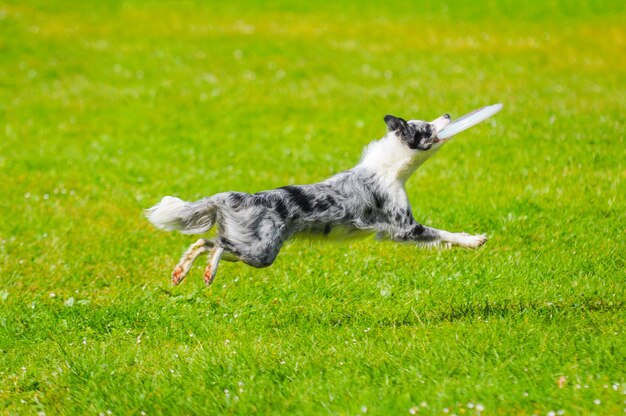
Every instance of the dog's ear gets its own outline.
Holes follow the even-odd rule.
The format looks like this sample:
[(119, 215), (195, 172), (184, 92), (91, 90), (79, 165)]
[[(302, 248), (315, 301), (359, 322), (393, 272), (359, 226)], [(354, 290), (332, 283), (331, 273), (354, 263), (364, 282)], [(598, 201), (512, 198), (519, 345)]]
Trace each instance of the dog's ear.
[(396, 117), (392, 115), (387, 115), (383, 118), (386, 124), (389, 131), (399, 131), (402, 135), (408, 128), (408, 123), (404, 119)]
[(414, 134), (414, 130), (404, 119), (391, 115), (387, 115), (383, 118), (387, 125), (388, 131), (396, 131), (399, 137), (400, 137), (404, 140), (408, 140), (412, 138)]

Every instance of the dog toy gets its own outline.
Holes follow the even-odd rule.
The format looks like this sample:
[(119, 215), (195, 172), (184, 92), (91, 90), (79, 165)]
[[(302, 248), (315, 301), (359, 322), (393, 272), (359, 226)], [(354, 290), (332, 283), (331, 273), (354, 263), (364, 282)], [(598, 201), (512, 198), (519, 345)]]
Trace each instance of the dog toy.
[(480, 123), (493, 116), (501, 110), (503, 106), (502, 102), (496, 104), (480, 108), (464, 115), (451, 123), (438, 133), (437, 138), (440, 139), (447, 139)]

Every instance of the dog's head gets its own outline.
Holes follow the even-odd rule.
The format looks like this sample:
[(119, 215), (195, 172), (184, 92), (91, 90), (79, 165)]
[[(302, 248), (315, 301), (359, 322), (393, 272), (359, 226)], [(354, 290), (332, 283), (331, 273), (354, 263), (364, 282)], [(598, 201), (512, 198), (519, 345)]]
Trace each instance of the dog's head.
[(407, 146), (411, 149), (417, 151), (427, 151), (441, 146), (445, 141), (445, 139), (438, 139), (437, 134), (451, 122), (449, 114), (445, 114), (431, 122), (427, 122), (419, 120), (411, 120), (407, 121), (401, 118), (390, 115), (385, 115), (384, 120), (390, 132), (395, 132), (399, 139)]

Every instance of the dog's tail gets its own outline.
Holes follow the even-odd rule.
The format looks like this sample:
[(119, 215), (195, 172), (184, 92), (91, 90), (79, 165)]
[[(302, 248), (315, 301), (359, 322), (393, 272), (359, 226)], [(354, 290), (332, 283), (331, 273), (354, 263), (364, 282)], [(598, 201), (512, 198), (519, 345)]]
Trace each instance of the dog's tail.
[(175, 197), (165, 196), (160, 202), (145, 211), (145, 215), (150, 222), (158, 228), (168, 231), (177, 230), (185, 234), (200, 234), (209, 230), (214, 224), (217, 212), (217, 208), (212, 202), (210, 197), (193, 202), (187, 202)]

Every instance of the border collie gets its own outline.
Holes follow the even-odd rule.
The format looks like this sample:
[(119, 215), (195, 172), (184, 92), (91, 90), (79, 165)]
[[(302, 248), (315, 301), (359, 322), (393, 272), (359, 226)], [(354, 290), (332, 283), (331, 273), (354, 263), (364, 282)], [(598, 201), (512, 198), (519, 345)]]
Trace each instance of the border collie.
[(486, 235), (472, 235), (465, 233), (454, 233), (424, 226), (414, 219), (404, 183), (419, 166), (440, 149), (446, 140), (437, 139), (437, 133), (451, 122), (447, 114), (431, 122), (404, 119), (390, 115), (384, 117), (388, 132), (382, 139), (370, 143), (364, 150), (361, 160), (354, 168), (337, 174), (322, 182), (307, 185), (289, 186), (253, 194), (237, 192), (224, 192), (193, 202), (187, 202), (168, 195), (146, 212), (147, 219), (158, 228), (169, 231), (177, 230), (185, 234), (203, 234), (217, 224), (217, 236), (212, 239), (200, 239), (189, 247), (172, 273), (172, 283), (179, 284), (189, 271), (195, 259), (203, 253), (208, 252), (209, 261), (203, 276), (207, 285), (213, 283), (220, 259), (243, 262), (257, 268), (268, 267), (273, 263), (283, 245), (291, 239), (317, 237), (333, 239), (365, 236), (375, 234), (378, 238), (421, 245), (449, 247), (455, 245), (468, 248), (477, 248), (487, 241)]

